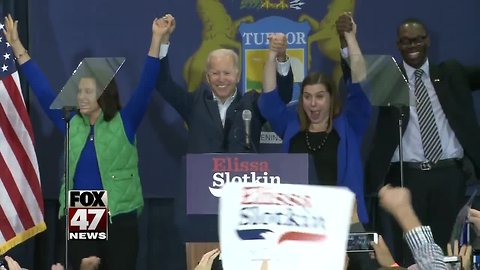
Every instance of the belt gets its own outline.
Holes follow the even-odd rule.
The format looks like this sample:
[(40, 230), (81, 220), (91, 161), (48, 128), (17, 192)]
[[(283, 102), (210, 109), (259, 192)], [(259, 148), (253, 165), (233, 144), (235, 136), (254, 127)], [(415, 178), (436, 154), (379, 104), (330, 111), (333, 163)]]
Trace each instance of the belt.
[[(451, 159), (446, 159), (440, 160), (435, 163), (429, 161), (423, 162), (403, 162), (404, 167), (421, 170), (423, 171), (427, 171), (431, 170), (435, 168), (442, 168), (449, 167), (458, 166), (462, 164), (463, 160), (462, 158), (453, 158)], [(393, 167), (400, 167), (400, 162), (395, 162), (390, 164)]]

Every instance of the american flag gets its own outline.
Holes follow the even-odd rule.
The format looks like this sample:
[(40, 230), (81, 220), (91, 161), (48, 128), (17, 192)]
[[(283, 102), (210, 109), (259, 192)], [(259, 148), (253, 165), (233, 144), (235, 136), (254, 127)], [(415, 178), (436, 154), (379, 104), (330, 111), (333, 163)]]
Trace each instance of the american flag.
[(14, 54), (3, 33), (4, 25), (0, 23), (0, 148), (0, 255), (22, 242), (45, 230), (46, 226), (43, 216), (43, 201), (37, 160), (34, 148), (34, 139), (32, 127), (21, 90), (19, 78), (15, 63)]

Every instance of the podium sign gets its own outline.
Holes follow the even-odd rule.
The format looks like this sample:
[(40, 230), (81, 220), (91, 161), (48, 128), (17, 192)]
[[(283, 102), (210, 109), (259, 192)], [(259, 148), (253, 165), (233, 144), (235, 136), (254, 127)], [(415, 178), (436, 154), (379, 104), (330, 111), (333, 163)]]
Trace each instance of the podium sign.
[(309, 159), (307, 154), (294, 154), (277, 153), (273, 154), (189, 154), (186, 161), (187, 167), (186, 179), (187, 211), (187, 215), (195, 215), (218, 214), (218, 201), (222, 194), (222, 186), (230, 182), (260, 184), (268, 183), (275, 184), (285, 183), (292, 184), (308, 184), (308, 178), (309, 172), (308, 167)]

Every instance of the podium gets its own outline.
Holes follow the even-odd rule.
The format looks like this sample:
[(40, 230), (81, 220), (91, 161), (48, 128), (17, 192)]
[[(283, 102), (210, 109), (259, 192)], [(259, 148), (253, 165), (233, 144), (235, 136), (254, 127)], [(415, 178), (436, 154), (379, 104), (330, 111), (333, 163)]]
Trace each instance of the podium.
[(186, 210), (187, 215), (216, 215), (218, 212), (218, 200), (221, 196), (222, 190), (222, 186), (231, 182), (278, 184), (282, 183), (295, 184), (308, 184), (309, 174), (309, 158), (307, 154), (293, 154), (276, 153), (272, 154), (189, 154), (186, 158)]
[(278, 184), (282, 183), (295, 184), (308, 184), (310, 179), (316, 178), (314, 166), (309, 166), (309, 154), (288, 154), (284, 153), (246, 154), (188, 154), (185, 158), (184, 163), (186, 175), (184, 180), (179, 188), (179, 193), (177, 207), (177, 224), (181, 227), (180, 231), (183, 239), (186, 243), (187, 269), (192, 269), (200, 260), (204, 253), (219, 246), (218, 239), (218, 203), (222, 193), (222, 186), (231, 182), (269, 183)]

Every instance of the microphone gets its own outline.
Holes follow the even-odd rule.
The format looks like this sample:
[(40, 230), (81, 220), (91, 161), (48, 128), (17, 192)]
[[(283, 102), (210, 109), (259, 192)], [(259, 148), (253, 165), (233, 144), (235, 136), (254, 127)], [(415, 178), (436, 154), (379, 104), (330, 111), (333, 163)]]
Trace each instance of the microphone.
[(251, 143), (250, 140), (250, 129), (252, 114), (250, 110), (246, 109), (242, 111), (242, 118), (244, 122), (245, 128), (245, 141), (247, 148), (250, 148)]

